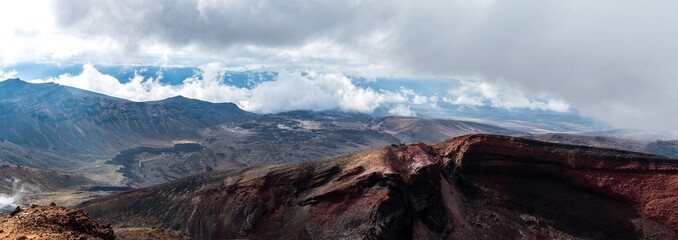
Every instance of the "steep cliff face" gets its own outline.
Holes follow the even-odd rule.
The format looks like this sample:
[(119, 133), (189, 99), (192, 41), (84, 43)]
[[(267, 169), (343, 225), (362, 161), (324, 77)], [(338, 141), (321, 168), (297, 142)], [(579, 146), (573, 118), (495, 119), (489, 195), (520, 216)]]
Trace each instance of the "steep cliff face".
[(646, 238), (673, 239), (677, 238), (678, 163), (667, 158), (622, 151), (547, 143), (518, 138), (484, 135), (462, 136), (437, 145), (395, 145), (328, 160), (302, 164), (271, 166), (216, 172), (190, 177), (156, 187), (141, 189), (88, 202), (81, 206), (94, 216), (122, 227), (149, 226), (186, 230), (195, 238), (249, 238), (256, 239), (279, 238), (310, 239), (362, 238), (381, 239), (525, 239), (566, 238), (629, 239)]
[[(577, 237), (592, 238), (672, 238), (678, 228), (678, 208), (678, 162), (668, 158), (623, 151), (548, 143), (525, 139), (485, 135), (474, 135), (457, 138), (437, 146), (441, 154), (446, 157), (445, 169), (461, 175), (447, 179), (457, 183), (459, 188), (467, 192), (466, 196), (471, 207), (506, 207), (518, 211), (503, 217), (527, 218)], [(491, 230), (499, 227), (490, 225), (487, 229)], [(518, 237), (518, 231), (510, 231)], [(498, 225), (512, 225), (502, 223)]]
[[(398, 238), (412, 235), (412, 229), (404, 227), (416, 219), (419, 212), (427, 210), (437, 202), (439, 187), (437, 179), (440, 172), (439, 160), (432, 147), (425, 145), (412, 145), (402, 149), (386, 148), (316, 163), (253, 168), (239, 171), (221, 172), (191, 177), (157, 187), (130, 192), (87, 203), (82, 206), (93, 215), (120, 224), (162, 226), (173, 228), (187, 228), (193, 237), (206, 239), (240, 237), (259, 239), (275, 237), (298, 239), (332, 239), (344, 237), (355, 238), (368, 235), (389, 238)], [(444, 233), (446, 225), (441, 225), (439, 231)]]

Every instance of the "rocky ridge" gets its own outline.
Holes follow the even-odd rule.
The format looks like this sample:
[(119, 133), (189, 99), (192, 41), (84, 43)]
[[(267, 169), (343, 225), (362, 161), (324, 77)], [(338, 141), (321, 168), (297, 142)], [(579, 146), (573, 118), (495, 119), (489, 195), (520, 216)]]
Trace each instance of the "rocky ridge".
[(528, 138), (543, 141), (567, 144), (589, 146), (603, 148), (607, 148), (630, 151), (647, 153), (650, 154), (661, 155), (678, 159), (678, 141), (674, 140), (675, 141), (652, 140), (652, 141), (602, 136), (591, 136), (560, 133), (546, 133), (548, 134), (533, 135), (525, 136)]
[(200, 239), (221, 238), (244, 238), (257, 239), (280, 238), (309, 239), (357, 238), (388, 239), (545, 239), (676, 239), (678, 226), (678, 162), (668, 158), (623, 151), (542, 142), (520, 138), (489, 135), (468, 135), (436, 145), (394, 145), (318, 162), (259, 167), (237, 170), (220, 171), (194, 176), (154, 187), (136, 190), (87, 202), (80, 206), (97, 218), (121, 227), (149, 226), (187, 231), (191, 237)]

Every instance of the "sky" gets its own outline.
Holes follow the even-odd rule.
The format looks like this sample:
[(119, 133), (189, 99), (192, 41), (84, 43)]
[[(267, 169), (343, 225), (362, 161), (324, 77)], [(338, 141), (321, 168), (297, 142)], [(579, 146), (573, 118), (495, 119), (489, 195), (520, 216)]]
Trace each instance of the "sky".
[[(95, 1), (66, 0), (46, 1), (0, 1), (0, 79), (25, 75), (17, 70), (18, 64), (33, 63), (80, 67), (76, 73), (64, 73), (27, 80), (59, 83), (138, 101), (153, 100), (179, 94), (210, 101), (232, 101), (247, 110), (264, 113), (300, 109), (334, 109), (370, 113), (383, 109), (393, 115), (424, 115), (423, 109), (429, 109), (427, 116), (447, 105), (477, 108), (489, 107), (514, 111), (526, 110), (556, 113), (575, 113), (607, 123), (614, 127), (678, 132), (678, 50), (677, 3), (671, 1), (583, 0), (562, 1), (540, 0), (503, 1), (498, 0), (370, 1), (263, 0)], [(127, 80), (103, 73), (106, 66), (152, 66), (172, 68), (187, 67), (197, 70), (178, 84), (168, 84), (163, 77), (134, 74)], [(238, 72), (277, 72), (275, 78), (250, 87), (240, 87), (224, 82), (224, 74)], [(432, 90), (425, 85), (441, 86)]]

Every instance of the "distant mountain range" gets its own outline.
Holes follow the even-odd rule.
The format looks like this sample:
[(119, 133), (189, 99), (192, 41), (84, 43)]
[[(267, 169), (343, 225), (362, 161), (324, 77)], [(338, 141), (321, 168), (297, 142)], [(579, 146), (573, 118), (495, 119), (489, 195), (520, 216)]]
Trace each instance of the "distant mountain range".
[[(486, 102), (480, 105), (472, 105), (456, 103), (448, 90), (460, 87), (461, 82), (457, 79), (416, 79), (392, 77), (363, 78), (356, 76), (347, 76), (356, 87), (374, 90), (378, 92), (389, 92), (407, 95), (414, 94), (419, 96), (419, 100), (426, 99), (426, 103), (419, 101), (414, 101), (406, 104), (418, 117), (427, 118), (464, 118), (487, 121), (491, 124), (513, 129), (521, 126), (523, 131), (529, 131), (538, 130), (552, 132), (577, 132), (606, 130), (611, 128), (605, 124), (582, 115), (575, 109), (563, 112), (534, 108), (526, 108), (520, 107), (508, 109), (504, 107), (495, 106)], [(126, 84), (135, 78), (153, 79), (165, 86), (179, 87), (188, 79), (202, 79), (204, 71), (198, 67), (170, 67), (115, 65), (96, 65), (91, 67), (104, 76), (117, 79), (121, 84)], [(31, 81), (57, 79), (61, 76), (82, 76), (88, 64), (18, 63), (11, 65), (5, 66), (6, 71), (15, 71), (18, 78)], [(228, 69), (214, 78), (225, 85), (244, 90), (252, 90), (263, 84), (272, 83), (278, 81), (279, 72), (269, 71), (262, 69), (255, 70), (249, 69)], [(391, 104), (382, 104), (373, 110), (371, 115), (380, 117), (389, 115), (395, 106)], [(150, 91), (148, 97), (155, 99)]]
[[(200, 173), (229, 168), (311, 161), (385, 145), (416, 142), (437, 143), (460, 135), (482, 133), (516, 136), (526, 136), (532, 133), (478, 122), (443, 119), (426, 119), (410, 117), (376, 117), (364, 114), (333, 111), (294, 111), (275, 114), (258, 114), (247, 112), (230, 103), (211, 103), (179, 96), (159, 101), (147, 102), (135, 102), (51, 83), (34, 84), (15, 79), (0, 82), (0, 121), (4, 124), (0, 131), (0, 163), (85, 175), (98, 181), (135, 187), (149, 186)], [(671, 141), (650, 143), (628, 140), (624, 143), (602, 144), (594, 138), (584, 141), (576, 140), (570, 135), (557, 139), (545, 136), (532, 136), (541, 140), (640, 151), (676, 157), (676, 144)]]
[[(308, 161), (400, 142), (420, 142), (435, 143), (451, 137), (472, 133), (489, 133), (511, 135), (520, 135), (525, 133), (485, 124), (450, 120), (432, 120), (396, 117), (376, 118), (365, 114), (328, 111), (324, 112), (298, 111), (262, 115), (247, 112), (230, 103), (212, 103), (186, 98), (180, 96), (153, 102), (135, 102), (51, 83), (34, 84), (15, 79), (0, 82), (0, 121), (4, 123), (0, 131), (0, 163), (79, 173), (101, 180), (116, 179), (115, 166), (122, 166), (123, 179), (120, 183), (136, 186), (147, 186), (202, 172), (225, 168)], [(187, 151), (173, 147), (175, 143), (199, 144), (199, 151)]]
[[(675, 239), (677, 235), (676, 199), (678, 169), (676, 159), (636, 152), (643, 152), (677, 157), (678, 142), (613, 137), (626, 132), (609, 131), (603, 136), (534, 132), (523, 124), (515, 128), (471, 121), (388, 116), (382, 117), (335, 111), (295, 111), (272, 114), (256, 114), (245, 111), (230, 103), (212, 103), (180, 97), (151, 102), (135, 102), (54, 84), (33, 84), (14, 79), (0, 82), (0, 183), (0, 193), (5, 200), (1, 210), (12, 210), (16, 204), (55, 202), (86, 209), (94, 218), (112, 223), (116, 231), (139, 236), (151, 232), (190, 236), (197, 239), (246, 238), (332, 239), (369, 237), (377, 239), (494, 239), (503, 238), (550, 239)], [(67, 209), (51, 206), (30, 208), (27, 212), (55, 212), (69, 215)], [(0, 216), (10, 225), (21, 219), (13, 214)], [(69, 222), (68, 216), (54, 215), (54, 222)], [(17, 183), (25, 183), (31, 191), (17, 190)]]
[(17, 79), (0, 82), (0, 119), (3, 123), (3, 127), (0, 131), (0, 137), (16, 144), (47, 150), (59, 150), (89, 153), (111, 152), (137, 144), (145, 144), (154, 140), (163, 140), (198, 136), (198, 130), (227, 122), (231, 122), (246, 118), (250, 114), (229, 103), (215, 104), (178, 97), (155, 102), (133, 102), (73, 88), (50, 83), (44, 84), (30, 84)]
[(549, 133), (547, 134), (542, 134), (526, 136), (528, 138), (544, 141), (551, 142), (587, 146), (633, 151), (666, 156), (678, 159), (678, 140), (669, 141), (655, 140), (654, 141), (630, 139), (625, 138), (601, 136), (593, 136), (557, 133)]

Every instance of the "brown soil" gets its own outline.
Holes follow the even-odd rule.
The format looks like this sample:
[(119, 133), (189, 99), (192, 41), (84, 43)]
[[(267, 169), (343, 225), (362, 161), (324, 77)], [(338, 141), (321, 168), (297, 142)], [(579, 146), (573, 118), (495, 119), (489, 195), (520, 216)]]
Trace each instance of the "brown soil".
[(177, 231), (165, 229), (139, 228), (116, 228), (115, 233), (116, 239), (121, 240), (160, 240), (164, 239), (171, 240), (188, 240), (190, 239), (187, 234)]
[(91, 240), (97, 239), (110, 240), (115, 239), (113, 229), (108, 225), (101, 225), (91, 218), (83, 210), (74, 210), (53, 205), (49, 206), (35, 206), (25, 209), (18, 208), (8, 215), (0, 215), (0, 239), (35, 239), (68, 240), (75, 239), (82, 240), (86, 239)]

